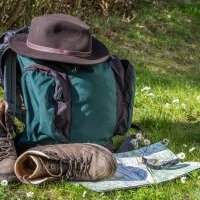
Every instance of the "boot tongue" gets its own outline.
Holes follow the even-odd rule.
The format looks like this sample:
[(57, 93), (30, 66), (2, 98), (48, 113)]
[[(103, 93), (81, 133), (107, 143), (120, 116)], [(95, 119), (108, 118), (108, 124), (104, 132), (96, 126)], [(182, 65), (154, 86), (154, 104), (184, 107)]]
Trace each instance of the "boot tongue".
[(43, 182), (45, 178), (46, 181), (46, 178), (54, 177), (58, 175), (59, 175), (60, 167), (58, 162), (51, 160), (45, 159), (47, 158), (41, 158), (43, 157), (33, 155), (29, 155), (29, 156), (32, 160), (35, 165), (35, 168), (32, 174), (31, 174), (26, 178), (31, 182)]
[(41, 158), (39, 157), (35, 157), (37, 156), (30, 155), (29, 157), (31, 158), (35, 165), (35, 169), (31, 175), (29, 175), (28, 179), (31, 180), (35, 179), (49, 176), (49, 175), (45, 167), (44, 168), (44, 164)]

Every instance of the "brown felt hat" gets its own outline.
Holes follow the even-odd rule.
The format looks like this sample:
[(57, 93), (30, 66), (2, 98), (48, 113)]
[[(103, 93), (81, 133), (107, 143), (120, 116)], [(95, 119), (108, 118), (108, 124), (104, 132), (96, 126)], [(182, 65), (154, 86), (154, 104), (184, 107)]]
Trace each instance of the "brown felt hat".
[(17, 54), (39, 59), (55, 61), (69, 63), (87, 65), (100, 63), (105, 61), (109, 58), (109, 53), (106, 47), (99, 41), (91, 35), (89, 26), (79, 19), (75, 17), (67, 15), (61, 14), (53, 14), (37, 17), (32, 20), (30, 30), (28, 34), (18, 34), (11, 39), (9, 45), (12, 50), (14, 50)]

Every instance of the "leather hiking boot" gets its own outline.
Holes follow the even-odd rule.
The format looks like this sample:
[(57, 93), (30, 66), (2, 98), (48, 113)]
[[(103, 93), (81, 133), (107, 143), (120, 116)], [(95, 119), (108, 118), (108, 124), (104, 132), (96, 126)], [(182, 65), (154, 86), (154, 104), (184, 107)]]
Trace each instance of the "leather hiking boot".
[(9, 182), (11, 182), (17, 180), (17, 179), (14, 172), (14, 164), (17, 158), (16, 152), (13, 139), (8, 127), (6, 125), (8, 121), (8, 114), (6, 113), (7, 109), (7, 104), (5, 101), (1, 101), (0, 104), (0, 181), (5, 180), (6, 180)]
[(63, 178), (68, 180), (79, 181), (92, 181), (104, 179), (110, 177), (115, 173), (117, 164), (116, 165), (116, 160), (111, 152), (105, 148), (99, 145), (87, 143), (81, 144), (75, 143), (77, 144), (60, 144), (40, 146), (35, 147), (30, 149), (19, 156), (16, 162), (14, 167), (16, 176), (21, 182), (26, 183), (38, 184), (43, 182), (47, 180), (54, 180)]

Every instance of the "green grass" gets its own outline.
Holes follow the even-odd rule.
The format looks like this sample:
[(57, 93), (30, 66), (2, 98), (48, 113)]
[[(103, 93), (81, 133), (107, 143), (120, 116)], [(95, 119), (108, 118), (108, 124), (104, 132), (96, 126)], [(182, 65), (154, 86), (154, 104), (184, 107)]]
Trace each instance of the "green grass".
[[(169, 147), (176, 153), (182, 152), (186, 152), (186, 160), (200, 161), (200, 36), (200, 6), (189, 5), (185, 6), (175, 6), (170, 4), (170, 6), (159, 5), (142, 7), (136, 12), (135, 17), (131, 22), (124, 22), (118, 17), (111, 17), (108, 19), (102, 19), (97, 17), (93, 17), (90, 22), (97, 37), (105, 43), (112, 53), (128, 59), (135, 64), (137, 75), (137, 85), (136, 98), (134, 112), (134, 121), (143, 126), (149, 138), (153, 143), (168, 137), (170, 141)], [(50, 199), (54, 200), (69, 199), (108, 199), (119, 200), (123, 199), (152, 200), (200, 200), (200, 171), (194, 171), (188, 178), (185, 184), (181, 184), (180, 179), (154, 186), (106, 193), (97, 193), (89, 191), (81, 186), (72, 184), (65, 182), (52, 183), (40, 186), (35, 186), (16, 184), (4, 188), (0, 186), (0, 199), (27, 199), (26, 193), (32, 191), (34, 195), (33, 199)], [(147, 96), (141, 89), (146, 86), (151, 87), (151, 91), (154, 95), (153, 97)], [(190, 147), (196, 147), (195, 151), (189, 153)], [(175, 99), (179, 99), (179, 103), (175, 104), (171, 103)], [(165, 107), (168, 102), (169, 108)], [(187, 144), (188, 148), (182, 145)]]

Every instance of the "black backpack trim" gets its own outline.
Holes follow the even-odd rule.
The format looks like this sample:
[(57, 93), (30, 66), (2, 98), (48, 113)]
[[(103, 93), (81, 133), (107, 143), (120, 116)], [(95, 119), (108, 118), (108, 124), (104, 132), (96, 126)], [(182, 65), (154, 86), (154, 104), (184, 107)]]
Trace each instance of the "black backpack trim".
[(121, 60), (115, 56), (111, 56), (111, 66), (114, 73), (117, 84), (117, 121), (115, 129), (115, 134), (120, 134), (122, 135), (126, 133), (131, 126), (132, 118), (132, 110), (135, 92), (135, 76), (136, 78), (134, 66), (131, 65), (128, 60)]
[(8, 31), (2, 34), (0, 38), (0, 83), (4, 90), (4, 97), (8, 104), (8, 112), (13, 116), (15, 116), (17, 111), (16, 108), (17, 100), (21, 99), (19, 95), (19, 90), (20, 90), (17, 86), (17, 64), (16, 53), (15, 53), (10, 49), (8, 44), (10, 39), (15, 35), (21, 33), (28, 33), (29, 27), (24, 27), (16, 30)]

